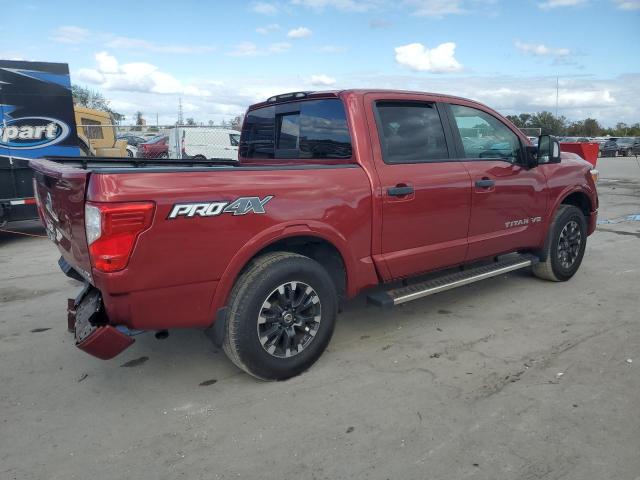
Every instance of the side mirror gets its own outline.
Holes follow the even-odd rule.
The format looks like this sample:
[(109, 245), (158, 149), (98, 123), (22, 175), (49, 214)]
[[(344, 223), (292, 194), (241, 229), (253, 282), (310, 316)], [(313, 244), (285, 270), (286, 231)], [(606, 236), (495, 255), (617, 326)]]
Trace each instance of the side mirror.
[(538, 147), (537, 162), (538, 164), (549, 163), (560, 163), (560, 143), (556, 138), (549, 135), (541, 135), (538, 140)]

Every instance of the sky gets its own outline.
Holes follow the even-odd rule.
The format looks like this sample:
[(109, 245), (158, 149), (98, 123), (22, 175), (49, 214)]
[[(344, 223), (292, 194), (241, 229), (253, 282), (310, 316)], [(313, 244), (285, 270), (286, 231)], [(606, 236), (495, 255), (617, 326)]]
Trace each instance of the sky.
[(140, 109), (149, 123), (174, 124), (181, 98), (185, 118), (218, 123), (243, 113), (249, 105), (282, 92), (352, 88), (393, 88), (453, 94), (479, 100), (505, 114), (556, 110), (556, 78), (559, 84), (558, 113), (572, 120), (594, 117), (606, 126), (640, 122), (640, 0), (297, 0), (152, 2), (148, 0), (96, 2), (65, 0), (54, 2), (0, 0), (0, 58), (69, 63), (72, 82), (102, 92), (113, 108), (131, 120)]

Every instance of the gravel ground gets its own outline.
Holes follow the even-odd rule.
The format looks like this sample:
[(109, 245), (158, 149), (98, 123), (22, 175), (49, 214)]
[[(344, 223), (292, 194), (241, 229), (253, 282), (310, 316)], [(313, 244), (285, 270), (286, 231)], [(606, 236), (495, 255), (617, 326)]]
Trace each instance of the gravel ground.
[[(604, 222), (589, 240), (582, 268), (570, 283), (554, 284), (533, 278), (528, 272), (517, 272), (384, 311), (366, 305), (362, 297), (347, 304), (328, 350), (309, 372), (284, 383), (262, 383), (237, 370), (199, 331), (175, 331), (163, 342), (150, 335), (139, 336), (135, 345), (112, 361), (99, 361), (74, 348), (72, 336), (66, 332), (66, 297), (74, 296), (80, 287), (58, 271), (56, 250), (47, 239), (0, 233), (0, 478), (5, 479), (201, 479), (229, 478), (380, 479), (640, 479), (640, 223), (625, 216), (640, 213), (640, 166), (634, 158), (601, 159), (600, 218)], [(41, 234), (35, 225), (20, 225), (24, 233)]]

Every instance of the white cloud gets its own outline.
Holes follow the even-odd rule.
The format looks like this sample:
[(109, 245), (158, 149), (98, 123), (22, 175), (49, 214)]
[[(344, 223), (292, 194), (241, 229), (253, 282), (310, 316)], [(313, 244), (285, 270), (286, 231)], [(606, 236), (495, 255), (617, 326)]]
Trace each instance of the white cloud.
[(133, 49), (139, 51), (143, 50), (160, 53), (177, 54), (182, 54), (205, 53), (215, 50), (215, 47), (210, 45), (192, 45), (170, 44), (159, 44), (149, 41), (143, 39), (119, 36), (109, 37), (105, 44), (107, 47), (117, 49)]
[(278, 12), (277, 8), (274, 4), (258, 1), (260, 2), (254, 2), (251, 6), (251, 10), (255, 13), (266, 15), (274, 15)]
[(96, 69), (83, 68), (74, 73), (74, 77), (81, 81), (97, 85), (107, 90), (153, 93), (160, 94), (178, 94), (190, 96), (208, 96), (209, 92), (192, 85), (184, 84), (170, 74), (161, 71), (154, 65), (143, 62), (139, 62), (120, 64), (115, 57), (105, 52), (100, 52), (95, 55)]
[(462, 65), (454, 58), (455, 52), (456, 44), (452, 42), (448, 42), (439, 45), (431, 50), (420, 43), (413, 43), (395, 48), (395, 58), (396, 62), (415, 71), (425, 71), (435, 73), (457, 72), (462, 70)]
[(640, 0), (613, 0), (616, 5), (617, 8), (623, 10), (635, 10), (640, 9)]
[(292, 45), (286, 42), (280, 42), (272, 43), (265, 48), (259, 48), (255, 43), (246, 41), (235, 45), (232, 51), (227, 54), (231, 56), (257, 56), (283, 53), (290, 49)]
[(557, 48), (549, 47), (543, 44), (527, 43), (517, 41), (513, 43), (517, 49), (524, 53), (533, 55), (538, 56), (543, 56), (564, 57), (570, 55), (571, 51), (567, 48)]
[(329, 76), (324, 74), (320, 74), (318, 75), (312, 75), (309, 80), (309, 83), (314, 86), (330, 86), (335, 84), (336, 82), (335, 78)]
[(98, 67), (98, 71), (102, 73), (117, 73), (119, 67), (118, 62), (116, 58), (103, 51), (96, 54), (95, 57)]
[(287, 37), (295, 39), (308, 37), (312, 35), (312, 30), (306, 27), (299, 27), (291, 30), (287, 33)]
[(447, 15), (467, 13), (466, 11), (462, 6), (462, 0), (406, 0), (405, 4), (413, 8), (413, 15), (420, 16), (424, 16), (437, 18), (441, 18)]
[(542, 9), (551, 9), (561, 7), (569, 7), (578, 6), (586, 3), (588, 0), (547, 0), (537, 5)]
[(62, 26), (57, 28), (53, 31), (51, 35), (51, 39), (59, 43), (76, 44), (81, 43), (87, 40), (90, 35), (90, 31), (86, 29), (80, 27), (74, 26)]
[(280, 25), (276, 24), (270, 24), (265, 26), (256, 28), (256, 32), (263, 35), (266, 35), (273, 32), (280, 30)]

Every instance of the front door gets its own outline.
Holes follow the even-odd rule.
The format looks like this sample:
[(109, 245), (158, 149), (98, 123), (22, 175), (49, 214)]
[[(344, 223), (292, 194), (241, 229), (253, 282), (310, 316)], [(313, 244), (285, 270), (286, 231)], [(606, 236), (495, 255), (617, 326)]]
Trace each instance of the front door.
[(461, 163), (454, 160), (451, 133), (445, 130), (435, 98), (417, 94), (397, 94), (390, 98), (388, 94), (372, 94), (365, 95), (365, 104), (371, 135), (373, 156), (382, 191), (382, 222), (379, 260), (386, 265), (385, 277), (400, 278), (464, 262), (467, 246), (467, 234), (471, 205), (471, 184), (469, 174)]
[(472, 185), (472, 205), (469, 229), (469, 245), (466, 260), (469, 261), (539, 245), (544, 232), (543, 225), (547, 202), (546, 178), (540, 168), (528, 168), (525, 164), (524, 142), (517, 133), (490, 112), (466, 105), (452, 103), (448, 109), (458, 148), (458, 158), (470, 174)]

